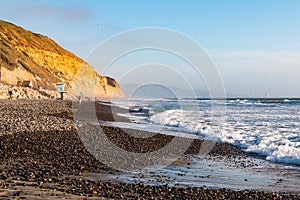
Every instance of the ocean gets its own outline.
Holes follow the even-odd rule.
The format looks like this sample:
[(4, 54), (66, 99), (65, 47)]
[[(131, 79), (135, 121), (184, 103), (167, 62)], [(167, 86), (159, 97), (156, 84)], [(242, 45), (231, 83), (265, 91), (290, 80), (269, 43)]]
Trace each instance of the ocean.
[(290, 165), (300, 165), (300, 99), (293, 99), (275, 98), (269, 99), (249, 98), (211, 99), (204, 98), (192, 99), (185, 99), (133, 100), (114, 100), (113, 103), (118, 106), (130, 110), (125, 116), (129, 118), (134, 122), (134, 126), (120, 123), (119, 126), (155, 131), (169, 134), (180, 135), (184, 137), (206, 138), (240, 147), (245, 151), (255, 153), (262, 156), (267, 161), (282, 163)]

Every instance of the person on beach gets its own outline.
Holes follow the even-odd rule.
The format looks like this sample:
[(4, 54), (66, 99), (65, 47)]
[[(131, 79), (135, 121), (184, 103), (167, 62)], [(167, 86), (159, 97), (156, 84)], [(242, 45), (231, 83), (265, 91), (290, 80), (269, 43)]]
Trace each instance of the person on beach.
[(13, 93), (12, 88), (9, 88), (8, 95), (9, 93), (9, 99), (12, 99)]
[(80, 92), (79, 96), (78, 97), (78, 103), (81, 104), (82, 99), (84, 96), (84, 92)]

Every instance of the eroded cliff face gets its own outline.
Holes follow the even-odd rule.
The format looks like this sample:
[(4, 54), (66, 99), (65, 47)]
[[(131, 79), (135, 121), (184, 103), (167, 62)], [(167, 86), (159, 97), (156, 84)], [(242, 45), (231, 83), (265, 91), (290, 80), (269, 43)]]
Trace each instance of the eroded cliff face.
[(112, 78), (99, 75), (95, 70), (81, 59), (61, 47), (52, 40), (45, 36), (27, 31), (22, 28), (7, 22), (0, 20), (0, 82), (15, 85), (24, 81), (25, 80), (31, 80), (33, 87), (41, 87), (46, 89), (55, 90), (55, 83), (60, 82), (65, 82), (65, 89), (70, 92), (74, 91), (75, 95), (80, 92), (84, 92), (86, 96), (94, 96), (102, 98), (119, 97), (123, 95), (118, 83)]

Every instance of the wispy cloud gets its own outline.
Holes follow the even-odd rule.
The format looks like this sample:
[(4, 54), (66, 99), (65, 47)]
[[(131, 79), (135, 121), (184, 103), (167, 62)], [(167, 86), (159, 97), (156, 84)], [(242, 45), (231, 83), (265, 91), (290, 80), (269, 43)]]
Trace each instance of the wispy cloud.
[(68, 5), (27, 5), (21, 4), (15, 8), (15, 13), (16, 13), (21, 16), (25, 16), (51, 18), (57, 18), (69, 21), (83, 21), (87, 20), (90, 16), (91, 14), (91, 10), (87, 8), (80, 6), (72, 5), (66, 6)]
[(211, 52), (214, 54), (218, 56), (226, 57), (245, 58), (262, 58), (260, 57), (267, 58), (293, 58), (293, 59), (297, 58), (298, 61), (299, 59), (300, 52), (290, 51), (271, 51), (249, 50), (247, 51), (219, 51)]

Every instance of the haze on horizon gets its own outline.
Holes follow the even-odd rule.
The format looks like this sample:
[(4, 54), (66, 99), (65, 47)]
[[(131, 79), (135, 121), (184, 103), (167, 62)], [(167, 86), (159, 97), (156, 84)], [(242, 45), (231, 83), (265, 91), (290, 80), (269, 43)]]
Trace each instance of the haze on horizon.
[[(300, 97), (300, 34), (300, 26), (299, 19), (300, 1), (294, 0), (281, 0), (263, 1), (259, 0), (245, 1), (223, 0), (183, 1), (164, 2), (157, 0), (143, 2), (135, 0), (121, 1), (107, 1), (101, 0), (97, 1), (69, 0), (64, 1), (56, 0), (33, 1), (11, 0), (1, 0), (0, 15), (2, 20), (8, 21), (24, 28), (47, 36), (51, 38), (64, 48), (84, 59), (88, 59), (90, 52), (100, 43), (112, 36), (121, 32), (140, 27), (159, 27), (174, 30), (186, 35), (200, 44), (209, 54), (221, 73), (227, 92), (235, 95), (254, 97)], [(132, 59), (126, 58), (115, 63), (115, 69), (123, 67), (125, 71), (140, 61), (135, 61), (137, 56), (128, 56)], [(177, 69), (185, 64), (181, 61), (175, 62), (176, 58), (172, 59), (168, 54), (162, 60), (170, 61), (169, 65)], [(118, 80), (122, 75), (116, 70), (108, 70), (106, 75), (114, 77)], [(144, 57), (149, 64), (152, 58), (157, 58), (156, 53), (151, 52)], [(203, 89), (203, 84), (192, 78), (191, 79), (197, 89)], [(182, 86), (175, 80), (171, 81), (176, 88)], [(167, 77), (168, 74), (159, 74)], [(189, 70), (185, 70), (188, 76)]]

